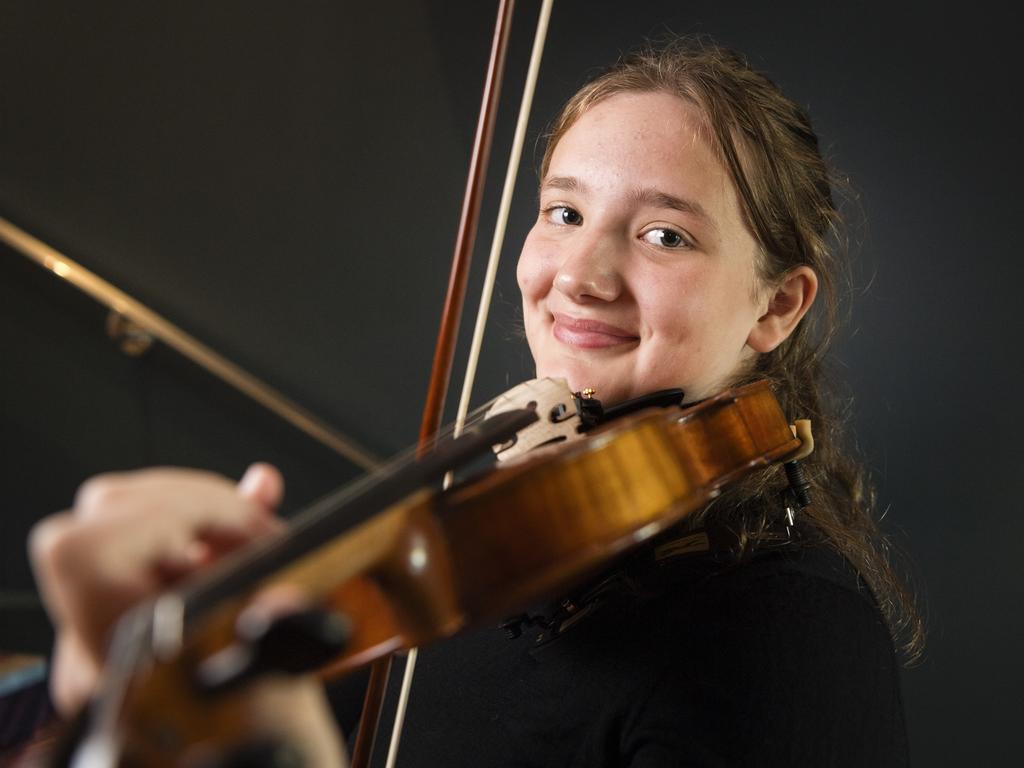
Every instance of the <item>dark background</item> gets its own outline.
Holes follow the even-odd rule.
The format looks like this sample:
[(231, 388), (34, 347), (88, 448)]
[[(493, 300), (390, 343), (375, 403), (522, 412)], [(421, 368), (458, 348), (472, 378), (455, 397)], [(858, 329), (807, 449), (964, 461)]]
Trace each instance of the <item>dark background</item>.
[[(107, 279), (377, 453), (388, 456), (416, 437), (493, 22), (491, 3), (195, 2), (157, 3), (0, 0), (0, 214)], [(925, 658), (903, 676), (913, 755), (916, 765), (1016, 765), (1021, 706), (1024, 579), (1019, 563), (1024, 525), (1015, 485), (1022, 421), (1011, 382), (1022, 325), (1010, 308), (1019, 302), (1020, 68), (1014, 55), (1021, 15), (982, 1), (946, 17), (932, 4), (609, 3), (559, 0), (555, 11), (475, 401), (481, 402), (532, 373), (518, 333), (514, 256), (531, 221), (538, 132), (584, 78), (644, 37), (670, 31), (706, 33), (743, 51), (810, 111), (828, 154), (857, 190), (852, 318), (837, 350), (838, 366), (853, 393), (851, 431), (875, 474), (886, 529), (906, 551), (930, 630)], [(289, 480), (288, 513), (357, 473), (355, 467), (159, 344), (142, 358), (126, 358), (104, 334), (105, 309), (11, 250), (0, 245), (0, 481), (4, 490), (0, 527), (0, 650), (46, 650), (49, 630), (38, 618), (23, 542), (33, 520), (67, 506), (78, 483), (95, 472), (157, 464), (201, 466), (236, 476), (255, 458), (278, 462)], [(479, 241), (487, 244), (538, 4), (522, 1), (514, 32), (492, 178)]]

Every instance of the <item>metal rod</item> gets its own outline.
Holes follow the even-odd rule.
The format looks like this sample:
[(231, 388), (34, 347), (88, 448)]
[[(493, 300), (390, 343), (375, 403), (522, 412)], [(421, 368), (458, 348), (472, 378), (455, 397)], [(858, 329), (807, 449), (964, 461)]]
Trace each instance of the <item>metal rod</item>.
[(307, 434), (362, 468), (372, 470), (380, 465), (380, 459), (348, 437), (323, 424), (311, 413), (186, 333), (155, 312), (63, 254), (17, 227), (5, 219), (0, 218), (0, 240), (65, 281), (136, 324), (148, 333)]

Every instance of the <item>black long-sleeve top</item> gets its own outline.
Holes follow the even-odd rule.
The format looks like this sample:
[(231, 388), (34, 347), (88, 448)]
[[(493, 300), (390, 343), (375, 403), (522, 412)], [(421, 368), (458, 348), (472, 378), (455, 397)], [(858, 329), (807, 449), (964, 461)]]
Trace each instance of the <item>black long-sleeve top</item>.
[[(421, 651), (398, 760), (398, 768), (475, 766), (567, 766), (653, 768), (680, 766), (907, 766), (908, 752), (896, 657), (890, 634), (870, 592), (842, 558), (825, 545), (773, 547), (740, 564), (724, 564), (711, 557), (669, 557), (655, 561), (652, 550), (617, 573), (591, 608), (548, 616), (549, 628), (526, 622), (521, 637), (510, 640), (500, 628), (483, 629)], [(343, 723), (354, 711), (343, 685), (334, 695)]]

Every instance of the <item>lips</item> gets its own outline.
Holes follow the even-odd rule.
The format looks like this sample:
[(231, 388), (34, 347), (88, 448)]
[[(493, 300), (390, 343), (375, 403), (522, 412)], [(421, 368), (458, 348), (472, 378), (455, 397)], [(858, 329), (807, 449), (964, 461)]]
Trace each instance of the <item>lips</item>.
[(638, 336), (623, 328), (591, 319), (579, 318), (554, 312), (552, 333), (557, 340), (569, 346), (587, 349), (600, 349), (635, 343), (640, 340)]

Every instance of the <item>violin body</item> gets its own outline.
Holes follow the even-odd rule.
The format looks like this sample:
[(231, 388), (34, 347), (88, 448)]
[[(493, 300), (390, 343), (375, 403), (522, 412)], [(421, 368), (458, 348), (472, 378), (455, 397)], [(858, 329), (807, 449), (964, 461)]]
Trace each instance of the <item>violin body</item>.
[(117, 702), (98, 701), (93, 719), (117, 724), (104, 738), (119, 741), (120, 765), (176, 766), (187, 751), (243, 739), (249, 732), (245, 717), (245, 687), (210, 694), (197, 684), (197, 672), (208, 659), (237, 643), (236, 619), (254, 591), (284, 583), (298, 588), (318, 606), (344, 616), (352, 630), (343, 653), (320, 670), (323, 678), (337, 677), (397, 650), (438, 641), (472, 625), (499, 620), (538, 601), (559, 596), (617, 558), (706, 505), (730, 483), (759, 468), (793, 456), (801, 447), (767, 382), (757, 382), (685, 408), (651, 408), (609, 423), (588, 437), (505, 466), (442, 492), (420, 491), (278, 571), (254, 589), (231, 598), (184, 627), (180, 648), (154, 652), (139, 665)]
[(555, 596), (610, 561), (705, 506), (723, 487), (756, 469), (790, 455), (800, 446), (766, 381), (727, 392), (687, 409), (650, 409), (614, 422), (582, 441), (571, 443), (554, 456), (540, 456), (437, 498), (437, 512), (450, 547), (460, 606), (470, 621), (501, 619), (539, 598)]

